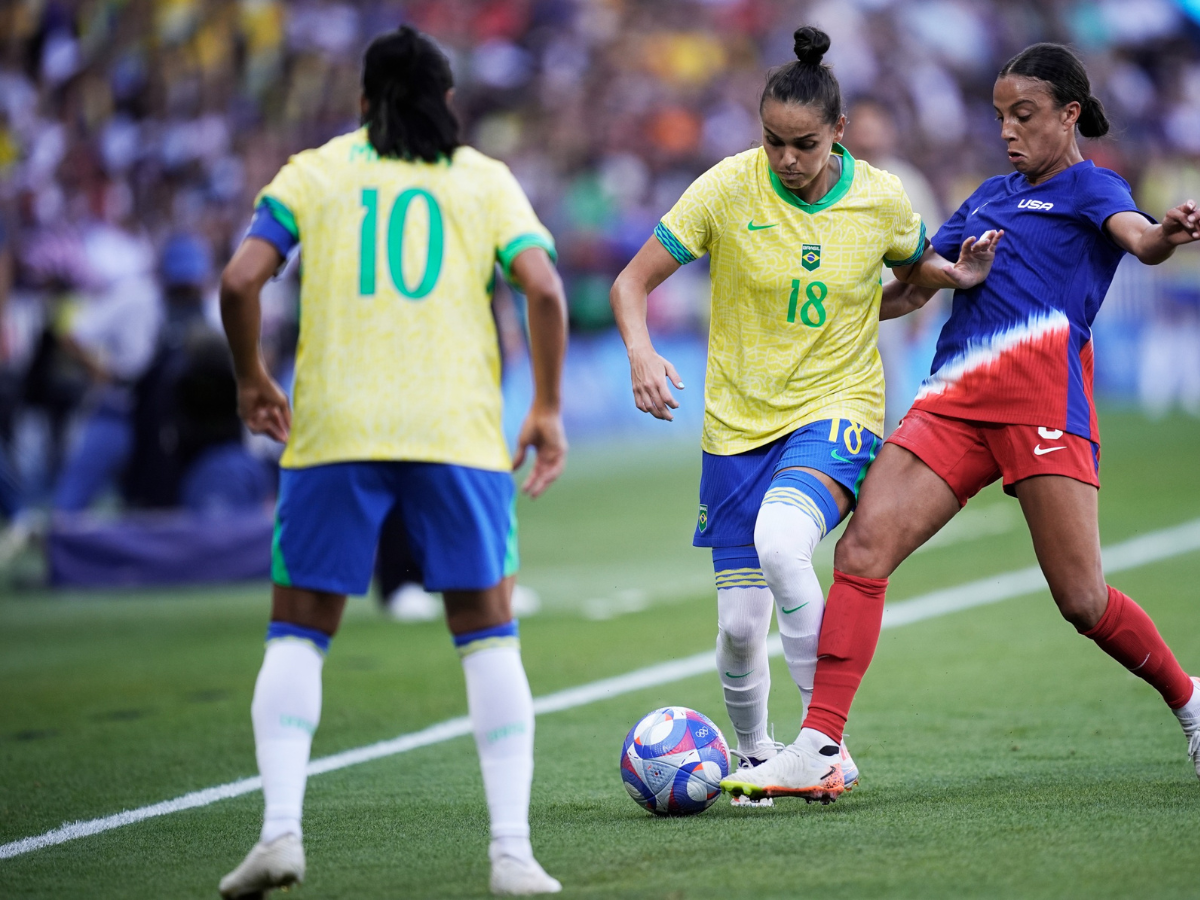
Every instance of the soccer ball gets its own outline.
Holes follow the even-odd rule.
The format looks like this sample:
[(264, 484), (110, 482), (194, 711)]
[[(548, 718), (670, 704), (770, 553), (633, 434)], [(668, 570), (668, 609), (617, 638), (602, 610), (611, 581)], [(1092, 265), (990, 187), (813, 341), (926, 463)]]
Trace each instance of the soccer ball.
[(658, 709), (644, 716), (629, 732), (624, 741), (620, 764), (623, 783), (633, 800), (648, 811), (665, 816), (692, 815), (706, 810), (722, 792), (718, 783), (730, 773), (730, 758), (727, 744), (718, 727), (704, 715), (686, 707), (673, 706)]

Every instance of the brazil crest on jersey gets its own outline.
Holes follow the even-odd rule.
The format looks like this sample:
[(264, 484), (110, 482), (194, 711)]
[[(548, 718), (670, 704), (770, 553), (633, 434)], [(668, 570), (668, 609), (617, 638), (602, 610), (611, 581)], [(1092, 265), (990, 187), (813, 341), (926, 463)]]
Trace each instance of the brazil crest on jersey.
[(1103, 225), (1115, 213), (1137, 210), (1128, 185), (1118, 174), (1083, 160), (1035, 187), (1019, 172), (986, 180), (933, 237), (934, 248), (948, 259), (957, 260), (962, 240), (990, 229), (1006, 231), (987, 280), (969, 290), (955, 292), (951, 315), (940, 335), (932, 370), (919, 392), (913, 408), (971, 420), (1041, 426), (1066, 431), (1098, 443), (1099, 437), (1092, 397), (1093, 353), (1090, 328), (1125, 251), (1107, 236)]
[(786, 188), (772, 172), (761, 147), (723, 160), (692, 184), (655, 230), (656, 237), (680, 264), (687, 263), (708, 252), (711, 258), (711, 315), (702, 448), (710, 454), (731, 455), (754, 449), (817, 420), (842, 418), (882, 434), (884, 409), (883, 372), (877, 346), (881, 266), (913, 264), (924, 251), (925, 229), (896, 177), (853, 158), (840, 144), (833, 145), (843, 164), (839, 181), (821, 201), (809, 205)]
[(429, 461), (504, 471), (512, 466), (501, 426), (500, 362), (497, 336), (490, 307), (496, 261), (506, 273), (519, 252), (537, 245), (554, 254), (552, 240), (506, 165), (465, 146), (439, 163), (380, 158), (361, 129), (292, 157), (256, 201), (302, 245), (300, 332), (296, 363), (293, 428), (281, 465), (298, 468), (339, 461), (373, 460)]

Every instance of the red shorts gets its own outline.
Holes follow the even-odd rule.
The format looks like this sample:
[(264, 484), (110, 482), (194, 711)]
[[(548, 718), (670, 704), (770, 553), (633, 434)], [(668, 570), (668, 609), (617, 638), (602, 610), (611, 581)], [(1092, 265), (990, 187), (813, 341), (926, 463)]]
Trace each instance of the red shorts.
[(1085, 438), (1053, 429), (1028, 425), (1014, 425), (965, 420), (914, 409), (909, 411), (887, 442), (897, 444), (913, 453), (949, 485), (962, 506), (983, 488), (1002, 476), (1005, 492), (1015, 496), (1013, 485), (1026, 478), (1042, 475), (1065, 476), (1099, 488), (1099, 446)]

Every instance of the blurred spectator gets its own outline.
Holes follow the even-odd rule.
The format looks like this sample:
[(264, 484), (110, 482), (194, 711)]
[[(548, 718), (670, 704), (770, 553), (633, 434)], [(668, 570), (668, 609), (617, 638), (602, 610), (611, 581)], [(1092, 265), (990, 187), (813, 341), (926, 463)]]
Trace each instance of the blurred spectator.
[[(247, 498), (259, 490), (229, 423), (204, 404), (223, 390), (214, 343), (211, 281), (243, 234), (255, 194), (291, 154), (356, 126), (359, 55), (372, 35), (406, 21), (434, 35), (451, 58), (464, 139), (509, 163), (557, 240), (574, 330), (604, 334), (611, 326), (607, 287), (686, 187), (704, 169), (760, 140), (757, 103), (766, 68), (792, 59), (792, 31), (804, 21), (819, 25), (834, 38), (830, 55), (850, 103), (850, 151), (899, 175), (930, 229), (986, 176), (1009, 172), (990, 103), (994, 74), (1009, 56), (1039, 39), (1071, 42), (1081, 50), (1121, 139), (1085, 143), (1084, 152), (1130, 179), (1152, 215), (1200, 191), (1200, 59), (1196, 5), (1160, 0), (859, 0), (776, 3), (765, 0), (296, 0), (98, 0), (89, 3), (19, 0), (0, 5), (0, 221), (10, 228), (0, 247), (0, 283), (12, 268), (13, 289), (0, 288), (0, 446), (0, 515), (43, 500), (43, 483), (56, 478), (55, 505), (68, 510), (87, 505), (125, 470), (124, 495), (136, 506), (164, 506), (189, 496), (226, 462), (244, 475)], [(1180, 254), (1118, 313), (1142, 336), (1142, 394), (1152, 409), (1199, 408), (1200, 255)], [(702, 262), (651, 295), (649, 317), (654, 330), (694, 341), (707, 330), (708, 303)], [(887, 327), (882, 339), (889, 386), (889, 423), (906, 407), (938, 312)], [(298, 331), (296, 259), (264, 292), (264, 355), (286, 382)], [(73, 423), (79, 441), (64, 468), (62, 448)]]
[[(930, 341), (934, 340), (943, 314), (939, 294), (917, 313), (880, 323), (879, 348), (885, 372), (885, 430), (888, 434), (896, 427), (915, 397), (921, 380), (929, 371), (934, 356)], [(898, 155), (899, 137), (893, 112), (884, 104), (869, 97), (855, 102), (849, 110), (844, 142), (851, 153), (899, 178), (915, 210), (924, 221), (928, 239), (932, 237), (944, 219), (939, 202), (930, 183), (916, 166)], [(885, 284), (895, 277), (885, 266), (882, 277)]]

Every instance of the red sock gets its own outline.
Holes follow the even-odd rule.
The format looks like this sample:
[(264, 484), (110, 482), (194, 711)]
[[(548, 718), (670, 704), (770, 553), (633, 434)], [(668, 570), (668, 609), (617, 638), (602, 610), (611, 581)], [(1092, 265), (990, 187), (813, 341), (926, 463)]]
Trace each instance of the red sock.
[(834, 569), (834, 582), (828, 597), (818, 644), (818, 660), (815, 673), (813, 698), (802, 727), (816, 729), (839, 743), (854, 696), (871, 661), (880, 636), (887, 580), (848, 575)]
[(1193, 693), (1193, 682), (1180, 666), (1172, 652), (1160, 635), (1151, 618), (1136, 602), (1121, 592), (1109, 586), (1108, 604), (1099, 622), (1083, 635), (1096, 642), (1099, 647), (1136, 675), (1142, 678), (1159, 691), (1170, 708), (1178, 709), (1188, 702)]

